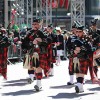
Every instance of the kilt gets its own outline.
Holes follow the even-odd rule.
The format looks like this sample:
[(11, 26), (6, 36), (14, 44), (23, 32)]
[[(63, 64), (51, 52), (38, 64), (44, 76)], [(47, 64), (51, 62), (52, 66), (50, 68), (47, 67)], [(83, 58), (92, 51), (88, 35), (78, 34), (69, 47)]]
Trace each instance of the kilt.
[(55, 63), (56, 61), (56, 56), (53, 56), (52, 44), (51, 44), (49, 45), (48, 46), (48, 61), (52, 63)]
[(39, 54), (39, 66), (43, 69), (48, 69), (48, 63), (47, 54)]
[(94, 71), (93, 58), (93, 54), (90, 54), (89, 57), (89, 70), (91, 78), (92, 80), (95, 76)]
[(79, 68), (80, 68), (79, 70), (77, 65), (76, 70), (74, 67), (73, 58), (69, 58), (69, 70), (74, 73), (78, 73), (87, 74), (89, 63), (89, 61), (85, 59), (79, 59)]
[(8, 77), (6, 76), (7, 74), (7, 58), (8, 48), (3, 48), (3, 53), (0, 53), (0, 73), (4, 78)]

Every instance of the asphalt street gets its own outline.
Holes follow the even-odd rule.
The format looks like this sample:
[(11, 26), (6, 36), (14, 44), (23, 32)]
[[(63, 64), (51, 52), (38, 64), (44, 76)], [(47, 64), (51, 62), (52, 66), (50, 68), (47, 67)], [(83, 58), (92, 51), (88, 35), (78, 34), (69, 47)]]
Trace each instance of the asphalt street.
[[(90, 75), (88, 71), (88, 73), (85, 77), (85, 81), (86, 81), (84, 85), (84, 90), (86, 90), (82, 93), (76, 94), (75, 91), (75, 86), (67, 86), (67, 82), (69, 81), (68, 68), (68, 60), (64, 61), (61, 61), (60, 65), (58, 66), (54, 65), (54, 75), (53, 77), (45, 78), (45, 76), (42, 80), (42, 90), (38, 92), (35, 91), (34, 86), (36, 83), (36, 81), (35, 80), (32, 84), (28, 84), (27, 81), (28, 76), (27, 71), (27, 69), (23, 69), (23, 64), (22, 62), (14, 64), (15, 65), (8, 65), (8, 79), (4, 81), (2, 77), (0, 77), (0, 100), (24, 100), (22, 99), (28, 100), (32, 100), (30, 99), (37, 100), (71, 100), (69, 99), (76, 100), (100, 100), (100, 86), (97, 84), (92, 84), (91, 80), (90, 79)], [(98, 75), (100, 75), (100, 71), (99, 70)], [(76, 83), (76, 80), (74, 76), (74, 80)], [(99, 77), (100, 79), (100, 76)]]

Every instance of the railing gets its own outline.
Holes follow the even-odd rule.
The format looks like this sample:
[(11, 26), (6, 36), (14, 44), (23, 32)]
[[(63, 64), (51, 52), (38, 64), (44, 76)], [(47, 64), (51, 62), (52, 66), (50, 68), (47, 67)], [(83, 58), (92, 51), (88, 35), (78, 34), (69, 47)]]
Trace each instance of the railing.
[(17, 59), (21, 61), (23, 61), (23, 58), (24, 54), (22, 53), (22, 49), (20, 44), (18, 45), (13, 45), (9, 46), (8, 51), (8, 60), (7, 58), (8, 62), (8, 63), (12, 64), (11, 60)]

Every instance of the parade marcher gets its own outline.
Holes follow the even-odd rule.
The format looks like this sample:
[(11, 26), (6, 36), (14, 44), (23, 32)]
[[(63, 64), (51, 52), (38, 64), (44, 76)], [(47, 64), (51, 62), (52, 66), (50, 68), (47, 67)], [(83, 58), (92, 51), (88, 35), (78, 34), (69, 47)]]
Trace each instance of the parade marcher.
[[(72, 27), (71, 33), (68, 39), (67, 38), (66, 47), (67, 50), (65, 50), (69, 53), (67, 53), (69, 60), (69, 64), (71, 60), (70, 57), (72, 48), (73, 50), (73, 45), (72, 45), (75, 39), (77, 38), (76, 33), (76, 24), (74, 23)], [(69, 73), (69, 77), (70, 79), (68, 83), (67, 81), (67, 85), (73, 85), (74, 83), (74, 74), (73, 70), (69, 70), (71, 69), (68, 67)], [(72, 69), (74, 69), (73, 67), (72, 65)]]
[(56, 43), (57, 41), (56, 36), (53, 32), (53, 26), (51, 23), (49, 26), (48, 24), (47, 31), (47, 40), (49, 44), (48, 50), (49, 48), (48, 52), (49, 50), (48, 55), (48, 60), (50, 68), (49, 75), (49, 76), (53, 76), (54, 74), (54, 64), (56, 61), (57, 51), (56, 47)]
[(56, 65), (58, 66), (60, 64), (61, 58), (64, 54), (64, 39), (61, 28), (59, 27), (54, 28), (56, 29), (57, 39), (57, 56)]
[[(100, 83), (95, 74), (93, 68), (93, 66), (90, 66), (90, 60), (89, 55), (92, 54), (92, 48), (90, 42), (85, 39), (84, 37), (85, 35), (83, 31), (83, 26), (78, 26), (76, 31), (77, 37), (78, 38), (74, 41), (73, 46), (73, 50), (72, 50), (73, 52), (71, 56), (72, 57), (69, 65), (70, 69), (71, 70), (75, 71), (73, 72), (76, 73), (76, 78), (77, 82), (75, 87), (76, 93), (84, 92), (83, 83), (84, 79), (84, 75), (86, 75), (88, 70), (88, 67), (91, 67), (91, 72), (92, 74), (91, 79), (93, 83), (96, 82), (99, 84), (100, 84)], [(71, 68), (73, 65), (74, 69)]]
[[(99, 52), (99, 44), (100, 44), (100, 29), (98, 29), (96, 24), (98, 19), (95, 19), (91, 21), (91, 27), (89, 28), (89, 36), (91, 36), (92, 40), (91, 42), (92, 42), (92, 46), (93, 46), (93, 52), (95, 53), (93, 54), (93, 64), (94, 64), (94, 71), (97, 76), (98, 68), (99, 65), (97, 64), (98, 63), (98, 58), (100, 57), (95, 55), (98, 55), (98, 52)], [(97, 58), (97, 60), (96, 59)], [(97, 63), (96, 63), (97, 62)]]
[(8, 48), (11, 44), (11, 40), (12, 34), (8, 34), (6, 30), (6, 28), (5, 30), (2, 26), (0, 29), (0, 74), (5, 78), (3, 79), (7, 80), (7, 66), (8, 52)]
[(40, 62), (44, 62), (42, 61), (45, 60), (43, 56), (41, 51), (41, 47), (39, 47), (39, 44), (45, 40), (45, 36), (42, 31), (39, 30), (40, 26), (40, 20), (38, 19), (34, 19), (33, 22), (32, 26), (33, 24), (32, 30), (30, 30), (28, 34), (26, 36), (22, 41), (22, 47), (24, 50), (25, 48), (28, 54), (29, 58), (30, 65), (29, 63), (30, 68), (28, 69), (28, 73), (30, 77), (30, 78), (33, 82), (34, 74), (36, 77), (37, 82), (36, 85), (33, 87), (37, 90), (35, 91), (39, 91), (42, 87), (41, 83), (42, 75), (42, 68), (44, 64)]

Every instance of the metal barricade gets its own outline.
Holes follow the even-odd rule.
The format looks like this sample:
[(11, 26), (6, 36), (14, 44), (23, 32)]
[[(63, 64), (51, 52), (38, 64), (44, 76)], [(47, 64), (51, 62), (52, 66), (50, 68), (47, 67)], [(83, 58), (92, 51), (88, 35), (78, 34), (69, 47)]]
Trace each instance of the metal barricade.
[(23, 58), (24, 54), (22, 53), (22, 49), (20, 44), (16, 45), (13, 45), (9, 46), (8, 51), (8, 59), (7, 59), (10, 64), (12, 64), (10, 60), (19, 59), (21, 61), (23, 61)]

